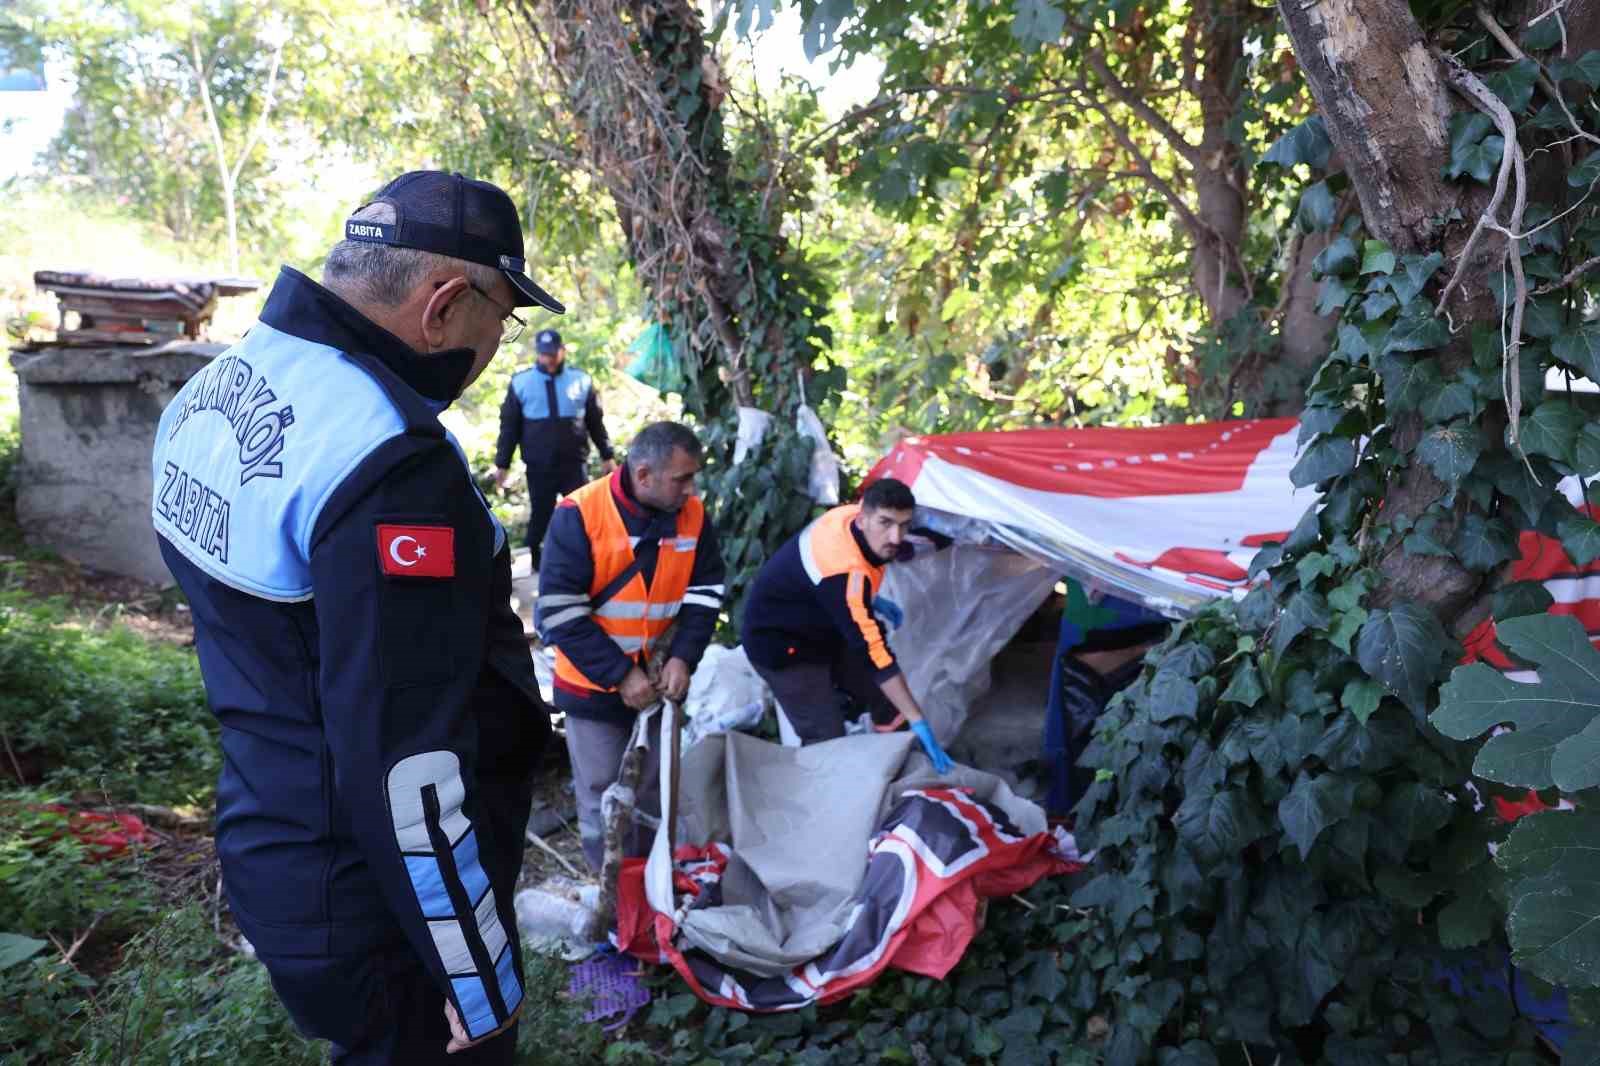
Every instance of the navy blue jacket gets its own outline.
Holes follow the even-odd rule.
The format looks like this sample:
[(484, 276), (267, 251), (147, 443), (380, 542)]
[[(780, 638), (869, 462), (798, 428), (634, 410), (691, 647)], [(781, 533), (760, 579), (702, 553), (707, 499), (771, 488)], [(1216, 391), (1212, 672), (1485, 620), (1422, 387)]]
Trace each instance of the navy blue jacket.
[(613, 454), (599, 399), (589, 374), (564, 362), (554, 376), (535, 365), (514, 374), (501, 407), (495, 466), (508, 469), (516, 448), (520, 445), (523, 462), (532, 470), (549, 471), (583, 467), (588, 451), (588, 438), (592, 437), (602, 459), (611, 461)]
[[(853, 608), (848, 595), (848, 574), (837, 574), (814, 582), (803, 561), (798, 533), (779, 548), (758, 571), (745, 602), (741, 636), (749, 661), (768, 669), (779, 669), (800, 662), (831, 664), (840, 654), (849, 654), (865, 666), (874, 681), (882, 684), (901, 672), (890, 651), (888, 665), (879, 668), (870, 664), (868, 649), (875, 646), (887, 652), (887, 631), (877, 616), (877, 592), (869, 577), (864, 583), (862, 601)], [(863, 558), (871, 565), (883, 566), (852, 523), (849, 532)]]
[[(599, 685), (617, 686), (637, 662), (595, 623), (589, 611), (572, 606), (588, 600), (594, 573), (592, 552), (579, 509), (569, 496), (556, 509), (543, 547), (536, 616), (544, 643), (559, 647), (585, 676)], [(673, 632), (669, 656), (682, 659), (693, 673), (714, 633), (725, 590), (725, 568), (715, 527), (708, 514), (702, 525), (688, 587)], [(642, 505), (634, 496), (629, 469), (624, 464), (607, 477), (628, 535), (638, 541), (676, 537), (677, 516)], [(565, 687), (557, 678), (555, 692), (557, 709), (576, 717), (631, 724), (635, 714), (616, 693), (599, 693)], [(654, 574), (654, 556), (639, 570), (647, 587)]]
[(531, 792), (531, 767), (550, 729), (520, 625), (509, 604), (510, 570), (505, 535), (474, 486), (463, 455), (436, 418), (458, 393), (474, 357), (465, 349), (422, 357), (326, 289), (285, 267), (251, 332), (184, 386), (162, 417), (155, 448), (153, 518), (164, 557), (191, 605), (208, 701), (220, 722), (224, 764), (218, 785), (216, 840), (233, 915), (263, 958), (369, 952), (404, 937), (477, 1037), (503, 1025), (524, 995), (512, 897)]

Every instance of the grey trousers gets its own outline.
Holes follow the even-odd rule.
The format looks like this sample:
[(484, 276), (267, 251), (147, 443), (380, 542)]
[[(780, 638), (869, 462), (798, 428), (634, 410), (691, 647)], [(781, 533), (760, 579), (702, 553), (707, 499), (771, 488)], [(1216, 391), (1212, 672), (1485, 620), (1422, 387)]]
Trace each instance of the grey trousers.
[[(592, 870), (599, 874), (603, 864), (604, 846), (601, 801), (605, 789), (617, 780), (622, 759), (633, 725), (569, 716), (565, 720), (565, 734), (573, 775), (580, 832), (585, 859)], [(636, 797), (636, 808), (653, 817), (659, 817), (659, 720), (657, 716), (649, 730), (649, 750), (645, 756)], [(626, 856), (647, 855), (656, 830), (636, 822), (630, 840), (623, 842)]]

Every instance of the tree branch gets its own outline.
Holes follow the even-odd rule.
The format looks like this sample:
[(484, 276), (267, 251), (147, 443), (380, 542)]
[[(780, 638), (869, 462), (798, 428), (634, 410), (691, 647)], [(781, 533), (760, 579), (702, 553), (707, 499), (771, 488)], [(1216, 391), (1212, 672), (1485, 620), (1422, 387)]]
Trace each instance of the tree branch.
[(1187, 140), (1169, 121), (1126, 85), (1112, 72), (1103, 54), (1097, 47), (1086, 50), (1085, 59), (1102, 81), (1112, 96), (1142, 119), (1186, 161), (1195, 168), (1202, 169), (1207, 165), (1200, 148)]

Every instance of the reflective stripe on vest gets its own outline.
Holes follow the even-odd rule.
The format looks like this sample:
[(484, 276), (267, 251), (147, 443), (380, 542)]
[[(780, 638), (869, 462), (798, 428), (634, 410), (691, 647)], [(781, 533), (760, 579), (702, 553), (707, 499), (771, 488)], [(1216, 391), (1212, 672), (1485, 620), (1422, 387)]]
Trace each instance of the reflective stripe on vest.
[[(665, 632), (681, 608), (692, 574), (705, 511), (698, 497), (691, 497), (677, 515), (675, 535), (661, 540), (650, 585), (647, 589), (642, 574), (635, 574), (619, 592), (591, 611), (596, 624), (629, 656), (641, 660), (648, 657), (653, 642)], [(591, 601), (635, 561), (635, 551), (611, 488), (612, 474), (579, 488), (569, 499), (578, 507), (589, 542), (594, 566), (589, 595)], [(593, 691), (616, 691), (588, 680), (557, 645), (555, 676), (569, 685)]]

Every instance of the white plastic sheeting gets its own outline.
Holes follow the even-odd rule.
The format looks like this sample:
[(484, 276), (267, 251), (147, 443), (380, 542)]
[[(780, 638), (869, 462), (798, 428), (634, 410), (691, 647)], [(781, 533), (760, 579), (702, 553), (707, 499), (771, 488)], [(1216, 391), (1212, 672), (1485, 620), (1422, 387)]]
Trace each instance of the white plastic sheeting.
[[(1009, 549), (959, 544), (886, 568), (881, 597), (896, 603), (905, 621), (890, 632), (889, 643), (919, 703), (941, 742), (947, 745), (958, 735), (970, 712), (991, 689), (991, 662), (1048, 596), (1058, 578), (1057, 570)], [(1048, 698), (1047, 686), (1037, 694), (1041, 704)]]

